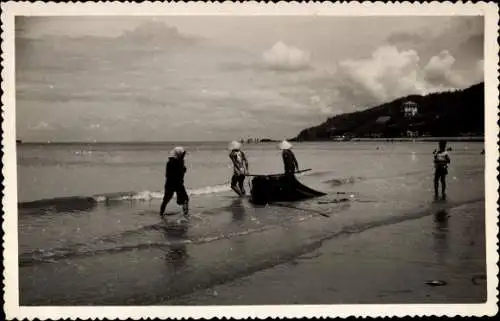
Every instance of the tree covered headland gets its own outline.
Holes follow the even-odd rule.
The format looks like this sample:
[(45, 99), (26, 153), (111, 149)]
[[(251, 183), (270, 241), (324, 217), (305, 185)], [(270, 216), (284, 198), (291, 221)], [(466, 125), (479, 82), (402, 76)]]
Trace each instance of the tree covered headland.
[(447, 92), (435, 93), (424, 96), (418, 95), (412, 95), (362, 111), (337, 115), (328, 119), (320, 125), (302, 130), (293, 140), (298, 141), (331, 140), (340, 137), (384, 137), (388, 138), (428, 136), (441, 137), (472, 136), (484, 136), (484, 83), (482, 82), (466, 89)]

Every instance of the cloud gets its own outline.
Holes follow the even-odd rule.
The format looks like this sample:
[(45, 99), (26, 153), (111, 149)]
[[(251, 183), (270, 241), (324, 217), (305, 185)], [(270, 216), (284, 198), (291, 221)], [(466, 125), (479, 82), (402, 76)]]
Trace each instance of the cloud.
[(432, 57), (428, 63), (424, 68), (424, 76), (426, 81), (430, 84), (435, 86), (455, 88), (461, 87), (464, 85), (463, 80), (458, 73), (453, 72), (452, 67), (456, 60), (447, 50), (443, 50), (437, 55)]
[(475, 81), (476, 83), (484, 81), (484, 59), (480, 59), (476, 64), (475, 67), (471, 76), (471, 79)]
[(429, 44), (434, 45), (453, 44), (457, 44), (470, 38), (479, 37), (478, 39), (473, 39), (473, 41), (482, 41), (481, 39), (484, 34), (484, 18), (480, 16), (470, 17), (458, 16), (456, 17), (450, 17), (446, 19), (439, 19), (435, 24), (431, 24), (419, 30), (407, 32), (407, 31), (393, 33), (387, 37), (387, 42), (393, 45), (404, 44)]
[(460, 51), (463, 51), (477, 57), (482, 57), (484, 54), (484, 48), (483, 50), (484, 42), (484, 33), (480, 33), (482, 34), (474, 34), (465, 39), (461, 44), (459, 48)]
[(342, 90), (340, 91), (348, 96), (349, 100), (353, 99), (362, 103), (370, 101), (380, 103), (398, 96), (404, 95), (416, 90), (423, 91), (423, 84), (418, 75), (419, 65), (419, 57), (416, 51), (412, 50), (406, 50), (400, 51), (396, 48), (392, 46), (384, 46), (377, 49), (370, 58), (357, 60), (349, 60), (341, 61), (338, 65), (338, 70), (337, 79), (340, 83)]
[(484, 40), (484, 18), (479, 16), (469, 17), (460, 16), (458, 17), (448, 17), (444, 19), (441, 18), (419, 30), (396, 32), (388, 36), (386, 40), (387, 43), (400, 49), (412, 49), (417, 51), (422, 60), (427, 60), (441, 52), (446, 50), (452, 54), (456, 60), (456, 67), (461, 69), (474, 68), (471, 66), (484, 56), (483, 50)]
[(299, 70), (306, 69), (310, 67), (310, 53), (294, 47), (286, 45), (284, 42), (278, 41), (268, 50), (263, 53), (262, 56), (263, 61), (267, 67), (274, 69), (287, 70)]
[[(414, 50), (401, 50), (393, 46), (384, 46), (377, 48), (369, 58), (354, 60), (344, 60), (339, 63), (336, 75), (335, 85), (339, 90), (338, 100), (348, 102), (357, 105), (372, 106), (377, 103), (381, 103), (412, 94), (426, 94), (446, 90), (463, 88), (476, 83), (475, 79), (469, 79), (469, 84), (463, 76), (453, 69), (456, 60), (448, 51), (444, 50), (437, 55), (430, 58), (428, 62), (422, 66), (418, 52)], [(477, 75), (479, 67), (475, 67)]]

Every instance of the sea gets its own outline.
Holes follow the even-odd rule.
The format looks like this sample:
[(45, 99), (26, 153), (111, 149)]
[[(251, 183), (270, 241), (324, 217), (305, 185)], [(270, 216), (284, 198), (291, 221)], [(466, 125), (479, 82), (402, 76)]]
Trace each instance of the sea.
[[(484, 142), (449, 142), (450, 158), (446, 200), (435, 200), (433, 189), (433, 152), (437, 147), (437, 142), (355, 142), (344, 142), (296, 142), (293, 148), (301, 169), (311, 170), (297, 175), (299, 181), (309, 187), (327, 193), (323, 197), (295, 202), (255, 206), (246, 198), (240, 198), (228, 187), (232, 172), (227, 142), (117, 143), (24, 143), (17, 146), (19, 264), (20, 268), (20, 302), (24, 304), (150, 304), (260, 270), (306, 252), (323, 240), (348, 233), (357, 233), (371, 227), (390, 224), (434, 214), (435, 206), (454, 209), (472, 203), (485, 205), (485, 167)], [(163, 194), (165, 167), (169, 152), (174, 146), (183, 146), (187, 149), (185, 185), (190, 196), (190, 219), (182, 222), (179, 207), (173, 199), (167, 207), (168, 219), (162, 220), (158, 214)], [(276, 143), (243, 144), (252, 174), (274, 174), (283, 172), (281, 155)], [(251, 188), (251, 178), (244, 182), (248, 193)], [(170, 285), (161, 288), (157, 283), (164, 281)]]

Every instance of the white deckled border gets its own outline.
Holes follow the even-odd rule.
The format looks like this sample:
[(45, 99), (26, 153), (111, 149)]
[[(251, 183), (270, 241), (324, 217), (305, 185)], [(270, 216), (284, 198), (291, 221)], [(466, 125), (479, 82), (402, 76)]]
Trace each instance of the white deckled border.
[[(411, 4), (407, 2), (391, 4), (381, 2), (369, 3), (289, 3), (267, 4), (255, 2), (237, 3), (207, 3), (201, 2), (179, 3), (49, 3), (7, 2), (1, 4), (3, 66), (2, 77), (3, 134), (2, 145), (4, 154), (2, 172), (4, 176), (4, 196), (2, 200), (4, 215), (3, 230), (5, 234), (3, 241), (5, 301), (4, 311), (8, 319), (53, 319), (66, 318), (77, 319), (104, 318), (135, 319), (153, 317), (179, 319), (184, 317), (201, 318), (223, 317), (244, 318), (286, 317), (291, 318), (301, 317), (396, 316), (472, 316), (495, 315), (497, 311), (498, 262), (497, 241), (498, 226), (497, 205), (498, 196), (497, 161), (499, 157), (497, 137), (499, 133), (498, 120), (498, 41), (498, 6), (494, 3), (443, 3)], [(325, 16), (422, 15), (430, 16), (469, 15), (484, 15), (485, 19), (485, 148), (487, 157), (485, 168), (486, 194), (487, 303), (482, 304), (403, 304), (381, 305), (291, 305), (269, 306), (208, 306), (186, 307), (173, 306), (135, 307), (19, 307), (18, 274), (16, 148), (14, 41), (14, 19), (16, 15), (51, 16), (166, 15), (317, 15)]]

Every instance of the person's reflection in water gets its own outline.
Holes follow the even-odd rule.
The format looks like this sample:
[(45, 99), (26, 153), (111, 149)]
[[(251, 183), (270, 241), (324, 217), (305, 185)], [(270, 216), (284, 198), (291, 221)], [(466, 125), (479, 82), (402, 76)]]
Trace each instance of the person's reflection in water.
[(433, 236), (434, 234), (434, 251), (438, 258), (438, 262), (443, 263), (446, 259), (447, 255), (449, 251), (448, 236), (448, 220), (449, 216), (447, 210), (441, 210), (436, 212), (434, 216), (434, 220), (435, 226)]
[(187, 236), (187, 225), (183, 224), (175, 223), (176, 224), (170, 223), (164, 228), (164, 232), (166, 240), (169, 244), (165, 256), (165, 260), (169, 266), (173, 268), (174, 271), (181, 269), (185, 266), (188, 256), (186, 244)]
[(238, 198), (233, 201), (229, 206), (232, 214), (232, 218), (234, 222), (240, 222), (244, 221), (245, 217), (245, 211), (243, 206), (243, 202), (241, 198)]

